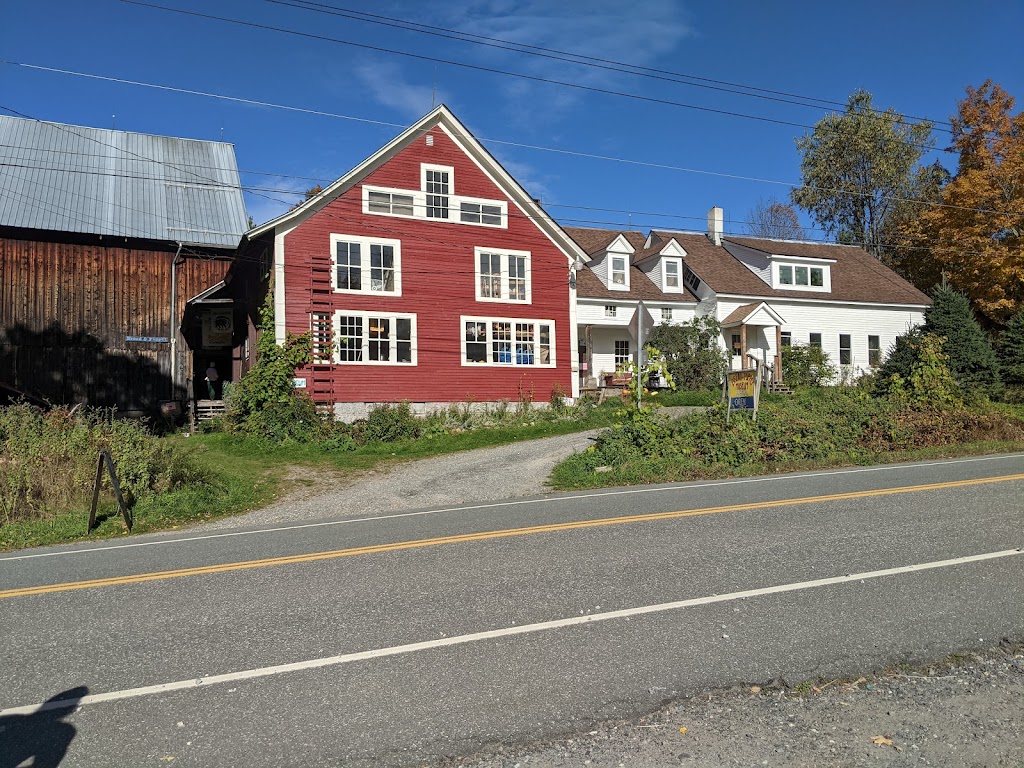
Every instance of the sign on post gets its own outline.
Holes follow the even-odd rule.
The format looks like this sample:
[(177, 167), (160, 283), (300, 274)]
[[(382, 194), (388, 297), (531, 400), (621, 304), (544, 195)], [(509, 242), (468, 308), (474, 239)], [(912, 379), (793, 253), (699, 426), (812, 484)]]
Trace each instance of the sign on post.
[(758, 366), (757, 368), (728, 371), (725, 387), (728, 406), (727, 411), (727, 423), (733, 411), (751, 410), (756, 421), (757, 410), (761, 385), (762, 367)]

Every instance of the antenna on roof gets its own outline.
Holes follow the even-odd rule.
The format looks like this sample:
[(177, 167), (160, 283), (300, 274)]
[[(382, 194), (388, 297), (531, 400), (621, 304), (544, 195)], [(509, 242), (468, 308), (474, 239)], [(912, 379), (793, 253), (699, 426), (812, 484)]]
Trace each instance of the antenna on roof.
[(437, 69), (435, 64), (434, 71), (434, 77), (432, 87), (432, 97), (431, 112), (436, 106), (436, 90), (437, 82), (436, 77)]
[(116, 114), (112, 114), (112, 129), (116, 131)]

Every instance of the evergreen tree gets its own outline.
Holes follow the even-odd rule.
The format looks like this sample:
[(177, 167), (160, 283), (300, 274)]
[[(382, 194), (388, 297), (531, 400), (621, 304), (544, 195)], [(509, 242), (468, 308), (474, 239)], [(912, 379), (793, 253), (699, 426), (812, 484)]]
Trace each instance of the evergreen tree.
[(1006, 384), (1017, 388), (1024, 387), (1024, 312), (1020, 312), (1013, 317), (1004, 331), (1001, 335), (997, 351), (1002, 377)]
[(875, 393), (880, 394), (887, 394), (893, 389), (893, 381), (904, 382), (909, 381), (915, 364), (918, 360), (918, 350), (923, 334), (920, 328), (912, 328), (906, 333), (898, 336), (889, 350), (882, 366), (878, 369), (875, 379)]
[(969, 300), (966, 296), (947, 286), (939, 286), (932, 293), (933, 304), (926, 310), (924, 331), (944, 337), (946, 341), (944, 348), (950, 359), (949, 364), (953, 376), (965, 393), (979, 392), (991, 397), (1000, 394), (1002, 387), (995, 353), (987, 336), (974, 317)]

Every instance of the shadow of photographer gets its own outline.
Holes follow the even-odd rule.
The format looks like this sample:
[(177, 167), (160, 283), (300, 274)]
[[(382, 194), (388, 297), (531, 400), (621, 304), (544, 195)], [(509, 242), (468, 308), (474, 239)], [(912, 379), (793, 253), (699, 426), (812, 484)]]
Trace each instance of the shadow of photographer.
[(26, 715), (0, 715), (0, 768), (17, 768), (21, 766), (35, 768), (55, 768), (60, 764), (77, 732), (74, 726), (65, 721), (89, 690), (83, 686), (67, 690), (52, 697), (35, 711)]

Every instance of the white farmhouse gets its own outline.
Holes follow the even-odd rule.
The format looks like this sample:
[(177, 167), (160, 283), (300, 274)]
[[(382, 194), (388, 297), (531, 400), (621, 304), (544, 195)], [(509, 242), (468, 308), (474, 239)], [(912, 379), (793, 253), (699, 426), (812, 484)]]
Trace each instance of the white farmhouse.
[(800, 344), (822, 347), (844, 378), (854, 378), (879, 365), (896, 336), (921, 323), (931, 299), (859, 247), (811, 242), (727, 236), (723, 233), (723, 210), (715, 206), (708, 213), (708, 233), (655, 230), (644, 236), (641, 232), (575, 228), (565, 229), (591, 258), (589, 264), (577, 266), (577, 318), (579, 326), (581, 378), (599, 378), (636, 355), (636, 341), (628, 325), (641, 300), (657, 322), (679, 322), (710, 314), (722, 324), (722, 347), (731, 352), (732, 368), (750, 367), (752, 358), (768, 368), (768, 379), (781, 384), (780, 349), (784, 346)]

